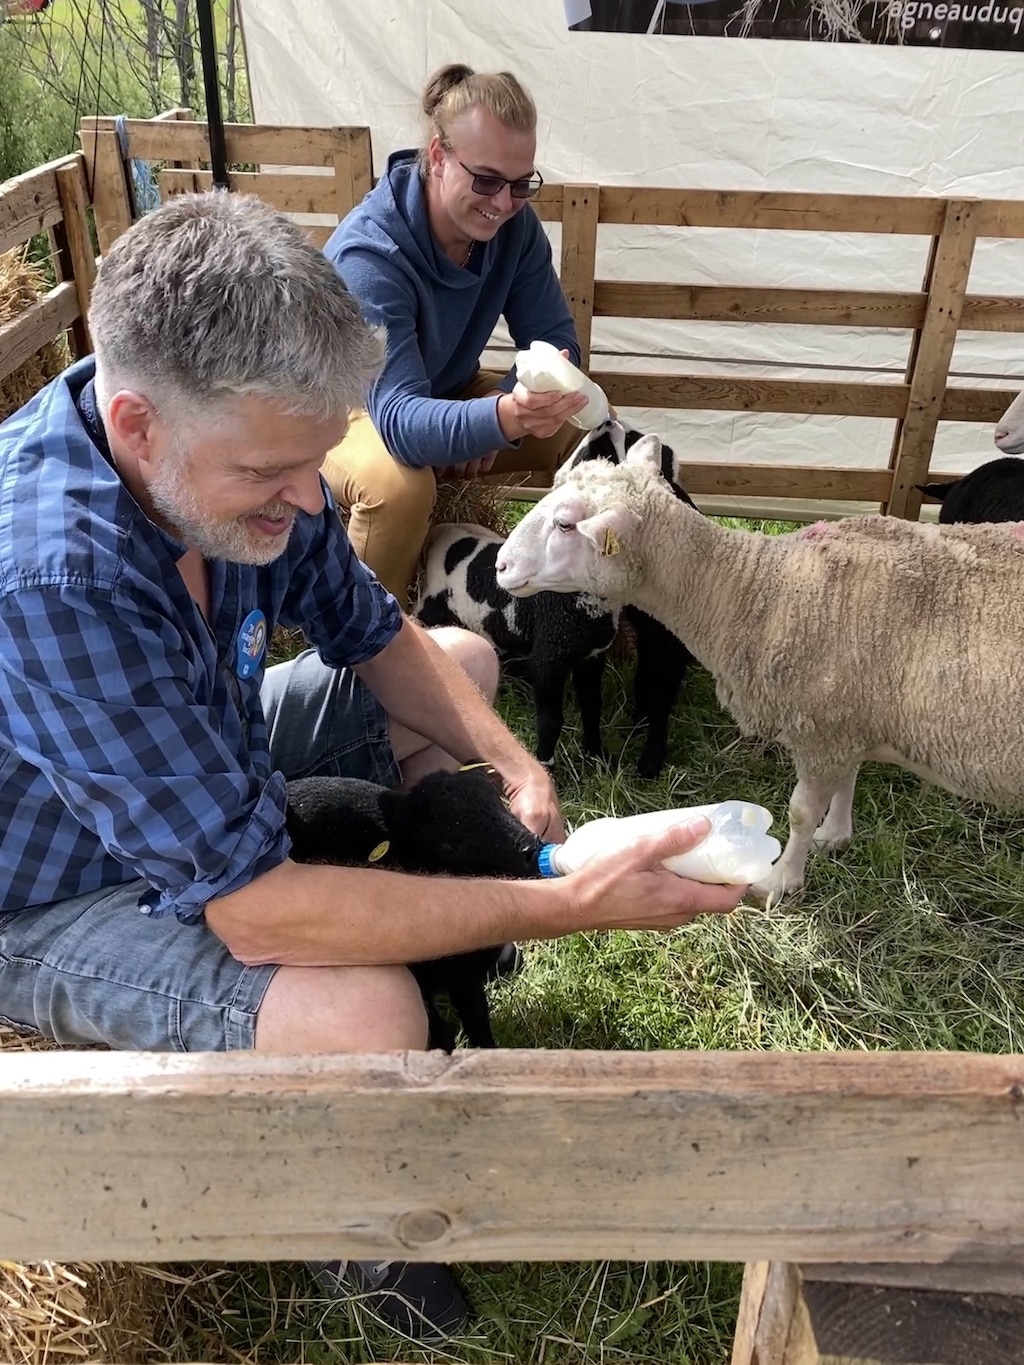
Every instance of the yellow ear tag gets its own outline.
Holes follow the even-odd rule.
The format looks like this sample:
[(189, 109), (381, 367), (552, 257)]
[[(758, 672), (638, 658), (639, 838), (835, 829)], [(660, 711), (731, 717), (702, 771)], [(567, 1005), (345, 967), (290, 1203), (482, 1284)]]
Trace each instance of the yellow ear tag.
[(620, 549), (619, 541), (613, 529), (610, 526), (606, 531), (606, 535), (603, 552), (604, 555), (613, 556), (619, 553)]
[(382, 859), (388, 853), (390, 846), (390, 842), (386, 840), (380, 843), (372, 849), (368, 856), (367, 861), (372, 864)]

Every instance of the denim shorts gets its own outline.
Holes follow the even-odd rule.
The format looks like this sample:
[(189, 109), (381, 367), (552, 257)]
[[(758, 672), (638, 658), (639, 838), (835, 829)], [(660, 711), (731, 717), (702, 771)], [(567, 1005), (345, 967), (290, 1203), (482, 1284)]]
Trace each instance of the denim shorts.
[[(172, 918), (154, 921), (138, 912), (138, 900), (146, 884), (136, 881), (0, 917), (0, 1021), (69, 1044), (103, 1043), (111, 1047), (165, 1051), (213, 1051), (253, 1048), (258, 1010), (276, 966), (245, 966), (232, 957), (223, 943), (203, 924), (186, 927)], [(275, 766), (289, 778), (321, 774), (359, 777), (393, 787), (400, 775), (388, 739), (387, 717), (377, 701), (352, 672), (327, 668), (311, 650), (267, 670), (261, 692)]]

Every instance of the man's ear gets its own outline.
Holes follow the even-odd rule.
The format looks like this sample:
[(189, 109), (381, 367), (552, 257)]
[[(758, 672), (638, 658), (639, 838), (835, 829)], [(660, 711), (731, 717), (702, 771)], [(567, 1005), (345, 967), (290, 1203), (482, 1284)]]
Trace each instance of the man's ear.
[(124, 451), (140, 462), (148, 461), (151, 456), (153, 441), (153, 425), (156, 418), (156, 412), (151, 402), (143, 395), (131, 390), (120, 390), (111, 397), (104, 420), (104, 425), (111, 444)]
[(601, 555), (614, 555), (620, 552), (620, 544), (640, 522), (640, 517), (634, 512), (622, 505), (614, 505), (592, 516), (577, 523), (576, 530), (591, 542)]
[(435, 133), (429, 141), (427, 151), (427, 158), (430, 174), (435, 175), (439, 174), (444, 161), (445, 149), (439, 136)]

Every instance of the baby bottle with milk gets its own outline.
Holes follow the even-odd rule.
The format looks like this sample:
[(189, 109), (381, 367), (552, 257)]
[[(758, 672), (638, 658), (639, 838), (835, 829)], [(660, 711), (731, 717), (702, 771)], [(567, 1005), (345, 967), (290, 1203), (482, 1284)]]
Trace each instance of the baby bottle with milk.
[(606, 817), (587, 822), (575, 830), (564, 843), (543, 845), (538, 859), (541, 875), (551, 877), (573, 873), (596, 855), (629, 846), (643, 836), (658, 833), (699, 816), (708, 816), (712, 826), (707, 836), (689, 852), (664, 859), (662, 865), (679, 876), (706, 883), (742, 885), (763, 880), (782, 850), (778, 840), (767, 834), (773, 818), (765, 808), (749, 802), (730, 800), (709, 805), (641, 813), (626, 817)]
[(583, 393), (588, 399), (588, 404), (582, 411), (569, 418), (574, 425), (588, 431), (602, 424), (609, 417), (609, 406), (602, 389), (564, 356), (558, 348), (542, 340), (534, 340), (529, 349), (516, 352), (516, 368), (518, 380), (531, 392)]

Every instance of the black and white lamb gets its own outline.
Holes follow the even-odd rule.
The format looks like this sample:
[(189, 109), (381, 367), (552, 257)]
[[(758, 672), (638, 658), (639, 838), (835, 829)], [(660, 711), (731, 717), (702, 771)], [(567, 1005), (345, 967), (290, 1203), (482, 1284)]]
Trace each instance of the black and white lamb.
[[(286, 826), (292, 842), (291, 857), (299, 862), (352, 866), (372, 866), (413, 873), (479, 877), (536, 878), (541, 841), (508, 810), (489, 767), (470, 764), (457, 773), (429, 773), (405, 793), (354, 778), (315, 776), (289, 781)], [(427, 1006), (431, 1046), (453, 1050), (458, 1035), (441, 1010), (446, 998), (460, 1022), (470, 1047), (495, 1048), (485, 987), (495, 973), (504, 944), (410, 965)]]
[(597, 461), (578, 466), (527, 514), (507, 540), (496, 566), (500, 586), (518, 596), (540, 591), (593, 592), (614, 603), (640, 605), (682, 638), (716, 679), (718, 696), (743, 731), (786, 746), (798, 777), (789, 802), (790, 832), (786, 848), (758, 892), (767, 899), (802, 887), (810, 847), (841, 848), (852, 835), (852, 802), (859, 766), (867, 759), (895, 763), (963, 797), (1009, 807), (1024, 806), (1024, 527), (930, 525), (877, 515), (850, 517), (779, 536), (722, 528), (673, 497), (660, 474), (661, 443), (649, 436), (636, 444), (620, 467)]
[(546, 593), (529, 600), (517, 600), (497, 587), (494, 561), (505, 537), (480, 525), (466, 524), (439, 524), (429, 534), (422, 588), (412, 613), (427, 627), (458, 625), (491, 641), (507, 673), (525, 679), (532, 687), (537, 719), (536, 756), (540, 762), (551, 765), (564, 722), (564, 695), (567, 679), (572, 676), (578, 704), (585, 752), (599, 757), (603, 752), (601, 730), (602, 682), (606, 653), (615, 638), (618, 614), (591, 595)]
[[(619, 612), (591, 594), (541, 593), (530, 599), (515, 599), (496, 583), (495, 561), (504, 538), (492, 530), (470, 524), (441, 524), (430, 533), (422, 589), (413, 613), (425, 626), (458, 625), (489, 638), (508, 673), (525, 678), (532, 685), (537, 717), (537, 758), (551, 764), (563, 725), (565, 684), (571, 673), (579, 707), (585, 752), (600, 756), (603, 751), (601, 732), (602, 682), (606, 653), (615, 638)], [(651, 616), (630, 605), (624, 612), (636, 638), (632, 723), (646, 725), (645, 740), (636, 766), (640, 777), (656, 778), (667, 758), (669, 721), (692, 656), (683, 644)], [(611, 419), (587, 434), (556, 476), (556, 483), (577, 465), (599, 458), (617, 465), (642, 434)], [(694, 506), (678, 481), (673, 451), (664, 446), (662, 472), (677, 497)]]

